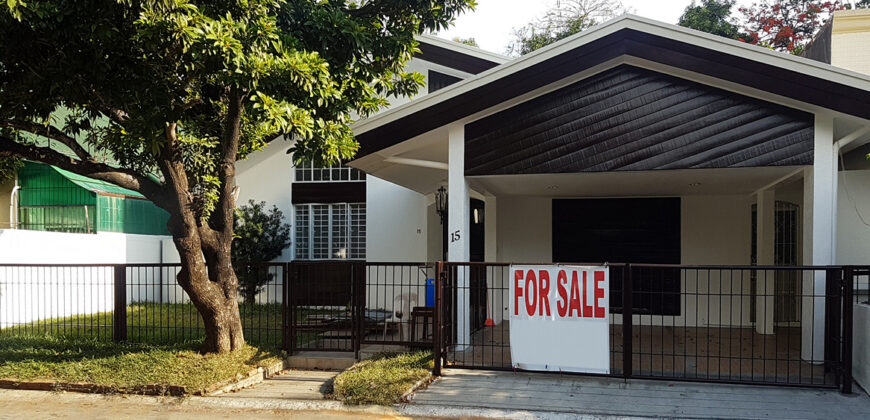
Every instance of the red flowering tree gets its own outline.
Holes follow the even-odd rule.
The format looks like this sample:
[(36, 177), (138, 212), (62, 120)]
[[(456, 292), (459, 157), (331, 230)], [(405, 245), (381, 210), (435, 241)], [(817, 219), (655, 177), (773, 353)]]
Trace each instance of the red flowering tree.
[(785, 0), (756, 2), (749, 7), (743, 7), (739, 9), (744, 19), (742, 30), (746, 35), (741, 41), (768, 47), (778, 51), (800, 54), (818, 30), (831, 16), (834, 11), (847, 8), (845, 4), (839, 1)]

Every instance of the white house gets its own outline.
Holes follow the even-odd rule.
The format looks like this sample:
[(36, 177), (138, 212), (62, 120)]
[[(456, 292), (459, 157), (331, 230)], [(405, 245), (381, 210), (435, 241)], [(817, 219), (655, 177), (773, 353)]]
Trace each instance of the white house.
[[(809, 58), (793, 56), (628, 14), (515, 60), (423, 36), (423, 53), (410, 66), (429, 75), (430, 88), (419, 96), (353, 125), (362, 149), (349, 166), (365, 173), (365, 195), (360, 173), (350, 169), (289, 168), (283, 147), (275, 146), (239, 166), (243, 197), (274, 202), (294, 216), (295, 244), (286, 259), (364, 258), (368, 261), (441, 261), (443, 245), (449, 236), (446, 260), (533, 263), (621, 262), (696, 265), (857, 265), (870, 263), (870, 136), (870, 19), (867, 11), (839, 12), (821, 36), (830, 36), (829, 53), (818, 53), (821, 37)], [(651, 311), (649, 325), (754, 329), (760, 335), (774, 335), (774, 327), (800, 324), (798, 345), (802, 360), (814, 362), (824, 358), (824, 302), (809, 296), (825, 296), (825, 279), (817, 273), (784, 281), (742, 277), (736, 282), (719, 273), (702, 282), (694, 273), (659, 286), (680, 297)], [(867, 336), (856, 336), (856, 370), (866, 385), (870, 382)], [(434, 203), (441, 187), (448, 193), (447, 230), (442, 231)], [(505, 317), (509, 301), (505, 295), (486, 300), (497, 323)], [(471, 322), (460, 310), (458, 322), (459, 342), (471, 342)], [(433, 84), (437, 72), (461, 79), (435, 92)], [(870, 323), (866, 305), (856, 305), (856, 322)], [(504, 289), (507, 279), (488, 277), (487, 288)]]

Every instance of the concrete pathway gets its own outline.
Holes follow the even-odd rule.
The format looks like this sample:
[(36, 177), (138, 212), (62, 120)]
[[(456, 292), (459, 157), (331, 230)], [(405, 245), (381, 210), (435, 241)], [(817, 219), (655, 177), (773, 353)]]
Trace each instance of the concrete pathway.
[(625, 417), (684, 418), (795, 419), (870, 419), (870, 397), (859, 388), (849, 397), (836, 391), (771, 387), (637, 380), (625, 381), (617, 379), (545, 374), (458, 370), (451, 369), (427, 389), (419, 392), (401, 411), (408, 415), (506, 417), (520, 418)]
[(231, 399), (248, 399), (252, 398), (271, 399), (316, 400), (321, 400), (332, 391), (332, 381), (339, 371), (287, 370), (250, 388), (234, 392), (216, 395), (216, 398)]

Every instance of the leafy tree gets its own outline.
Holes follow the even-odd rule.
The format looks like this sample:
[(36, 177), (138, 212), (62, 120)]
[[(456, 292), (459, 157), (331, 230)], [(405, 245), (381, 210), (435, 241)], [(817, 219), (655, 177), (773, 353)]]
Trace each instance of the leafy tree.
[(267, 214), (264, 210), (266, 203), (250, 200), (248, 204), (236, 209), (234, 216), (234, 231), (235, 237), (232, 242), (231, 255), (234, 269), (239, 281), (239, 288), (246, 303), (253, 304), (257, 295), (263, 287), (273, 279), (274, 275), (267, 267), (257, 264), (274, 260), (279, 257), (290, 244), (290, 226), (284, 222), (284, 215), (275, 205)]
[(507, 55), (521, 56), (568, 37), (605, 21), (616, 16), (630, 11), (620, 1), (600, 0), (560, 0), (543, 18), (524, 27), (514, 30), (514, 40), (508, 45)]
[(8, 158), (0, 158), (0, 184), (15, 178), (18, 170), (23, 164), (20, 159)]
[(771, 2), (754, 3), (749, 7), (743, 7), (739, 9), (743, 16), (745, 22), (742, 29), (748, 35), (740, 40), (750, 43), (765, 46), (775, 50), (795, 54), (800, 54), (816, 33), (830, 17), (834, 11), (844, 9), (844, 4), (838, 0), (834, 1), (790, 0), (778, 0)]
[(479, 47), (478, 43), (476, 41), (474, 37), (467, 38), (453, 37), (452, 41), (460, 43), (466, 45), (474, 47)]
[(684, 13), (680, 18), (678, 24), (682, 26), (732, 39), (737, 39), (740, 37), (738, 27), (731, 16), (731, 11), (736, 1), (734, 0), (701, 0), (700, 4), (695, 1), (685, 9)]
[[(22, 158), (38, 161), (137, 191), (170, 214), (168, 226), (183, 264), (176, 279), (201, 314), (206, 328), (204, 352), (227, 352), (245, 344), (238, 308), (238, 280), (232, 268), (231, 247), (236, 196), (236, 163), (278, 136), (294, 139), (294, 159), (307, 159), (317, 164), (350, 158), (358, 147), (348, 125), (356, 115), (366, 117), (386, 105), (389, 95), (411, 95), (421, 87), (423, 76), (402, 70), (415, 50), (414, 34), (444, 29), (457, 15), (474, 6), (474, 0), (43, 0), (7, 0), (0, 11), (0, 158)], [(66, 147), (71, 155), (33, 141), (34, 134)], [(105, 162), (95, 158), (93, 153), (109, 157)], [(53, 118), (64, 110), (65, 119)]]

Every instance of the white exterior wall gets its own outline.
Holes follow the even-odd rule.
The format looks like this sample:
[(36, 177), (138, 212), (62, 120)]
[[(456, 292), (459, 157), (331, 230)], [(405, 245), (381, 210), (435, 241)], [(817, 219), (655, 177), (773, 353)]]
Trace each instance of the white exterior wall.
[(840, 171), (839, 176), (840, 181), (838, 190), (837, 221), (836, 264), (852, 265), (870, 264), (870, 227), (865, 222), (870, 223), (870, 170), (858, 170), (856, 171)]
[[(715, 196), (685, 196), (681, 198), (681, 264), (710, 265), (746, 265), (750, 264), (751, 242), (751, 206), (755, 200), (752, 196), (730, 195)], [(648, 324), (713, 326), (717, 325), (750, 326), (749, 313), (752, 301), (749, 297), (749, 272), (735, 271), (722, 282), (714, 272), (708, 280), (705, 272), (703, 278), (696, 280), (691, 273), (682, 287), (681, 317), (643, 316), (642, 323)], [(498, 197), (497, 234), (499, 261), (507, 262), (552, 263), (552, 197)], [(741, 294), (740, 287), (747, 296), (743, 298), (715, 295), (732, 293)], [(505, 295), (502, 316), (507, 317), (508, 301)], [(496, 288), (507, 287), (506, 279), (501, 282), (495, 280)], [(620, 315), (615, 315), (615, 322), (621, 322)], [(640, 324), (642, 319), (636, 316), (635, 323)]]
[[(256, 202), (265, 201), (269, 210), (274, 204), (284, 213), (285, 222), (293, 226), (294, 222), (294, 212), (291, 195), (294, 172), (292, 157), (285, 152), (292, 146), (291, 142), (280, 139), (276, 139), (263, 150), (255, 153), (248, 160), (240, 161), (237, 165), (237, 184), (239, 188), (239, 196), (237, 202), (239, 206), (247, 204), (250, 199)], [(285, 262), (293, 259), (293, 248), (292, 244), (275, 261)]]
[(366, 176), (366, 260), (372, 262), (427, 262), (427, 238), (428, 224), (426, 215), (427, 205), (426, 197), (408, 189), (372, 176)]
[(835, 12), (833, 22), (831, 46), (831, 64), (840, 67), (870, 75), (870, 48), (866, 48), (870, 43), (870, 10), (864, 9), (855, 9), (857, 10), (839, 11)]
[[(845, 265), (852, 264), (861, 265), (870, 263), (870, 227), (865, 222), (870, 222), (870, 169), (839, 172), (839, 183), (837, 213), (836, 263)], [(855, 379), (865, 390), (870, 388), (870, 305), (856, 302), (853, 306), (853, 374)], [(860, 280), (860, 287), (866, 287), (866, 277)]]
[(552, 198), (546, 197), (519, 197), (507, 196), (498, 198), (497, 228), (498, 256), (502, 262), (546, 263), (552, 262)]

